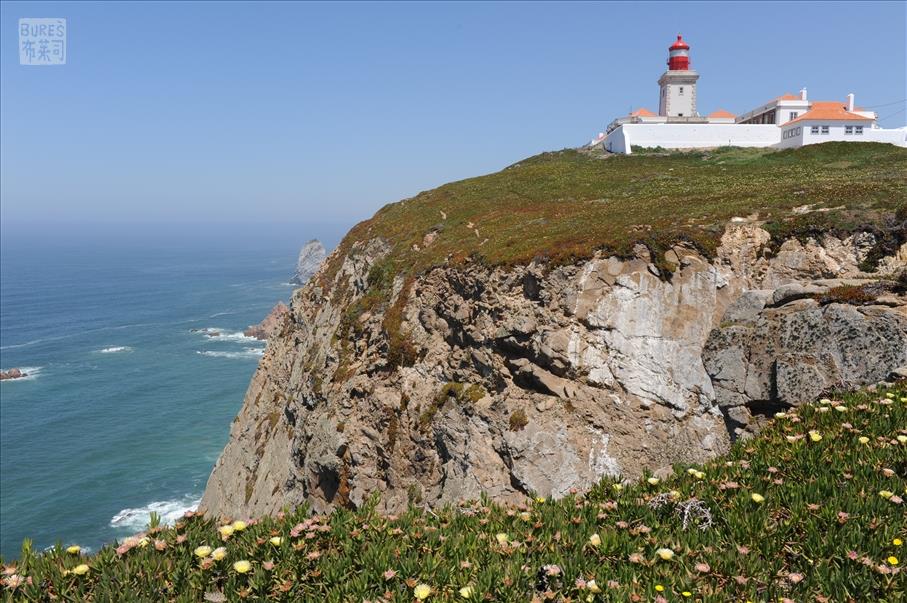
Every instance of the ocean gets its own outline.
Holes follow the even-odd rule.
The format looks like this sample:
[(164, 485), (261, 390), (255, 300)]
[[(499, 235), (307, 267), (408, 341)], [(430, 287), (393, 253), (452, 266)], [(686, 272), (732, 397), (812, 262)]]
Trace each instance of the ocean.
[(228, 437), (230, 427), (265, 344), (242, 335), (242, 329), (261, 320), (278, 300), (287, 301), (294, 287), (289, 284), (300, 247), (310, 238), (320, 238), (327, 247), (337, 243), (339, 228), (191, 227), (148, 229), (133, 233), (101, 228), (91, 232), (4, 233), (0, 261), (0, 369), (19, 367), (29, 374), (25, 379), (0, 382), (0, 554), (7, 559), (17, 557), (24, 537), (32, 539), (36, 548), (75, 543), (91, 549), (142, 530), (153, 510), (170, 522), (198, 503), (211, 470)]

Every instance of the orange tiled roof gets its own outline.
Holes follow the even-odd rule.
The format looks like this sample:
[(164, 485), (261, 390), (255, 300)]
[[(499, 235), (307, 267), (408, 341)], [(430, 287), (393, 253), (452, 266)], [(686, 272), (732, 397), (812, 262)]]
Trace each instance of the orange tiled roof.
[(640, 108), (630, 113), (630, 116), (656, 116), (656, 114), (644, 108)]
[(735, 115), (723, 109), (719, 109), (707, 115), (707, 117), (712, 118), (735, 118)]
[(807, 112), (788, 122), (785, 125), (806, 120), (837, 120), (860, 121), (872, 121), (872, 119), (847, 111), (843, 103), (835, 101), (815, 101)]
[(799, 95), (795, 95), (790, 93), (786, 93), (774, 99), (775, 100), (801, 100)]

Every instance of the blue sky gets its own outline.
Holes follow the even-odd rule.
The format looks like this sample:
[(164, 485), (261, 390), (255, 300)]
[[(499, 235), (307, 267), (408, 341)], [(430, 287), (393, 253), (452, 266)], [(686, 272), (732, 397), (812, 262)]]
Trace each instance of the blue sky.
[[(807, 86), (811, 99), (841, 99), (855, 91), (858, 105), (877, 106), (885, 127), (904, 126), (907, 14), (904, 3), (472, 3), (332, 4), (288, 3), (6, 3), (2, 4), (0, 74), (0, 214), (5, 230), (29, 223), (326, 223), (350, 225), (384, 205), (449, 181), (494, 171), (540, 151), (575, 146), (589, 139), (614, 117), (640, 105), (657, 110), (657, 79), (664, 69), (668, 47), (678, 31), (691, 43), (693, 65), (701, 74), (697, 99), (701, 113), (722, 107), (738, 114), (780, 94)], [(66, 17), (68, 24), (68, 64), (58, 67), (19, 66), (16, 28), (19, 17)]]

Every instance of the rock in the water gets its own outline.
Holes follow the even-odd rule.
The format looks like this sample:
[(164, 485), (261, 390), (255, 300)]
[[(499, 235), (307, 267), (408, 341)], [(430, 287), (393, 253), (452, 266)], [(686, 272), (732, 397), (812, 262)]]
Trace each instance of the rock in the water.
[(309, 241), (304, 245), (299, 254), (295, 273), (291, 280), (292, 283), (301, 285), (308, 281), (318, 270), (326, 256), (326, 250), (322, 243), (316, 239)]
[(29, 376), (19, 368), (12, 368), (8, 371), (0, 371), (0, 380), (10, 380), (23, 378)]
[(282, 302), (278, 302), (267, 316), (258, 325), (250, 325), (244, 332), (245, 337), (253, 337), (260, 340), (267, 340), (273, 335), (278, 333), (285, 320), (289, 314), (289, 309), (287, 305)]

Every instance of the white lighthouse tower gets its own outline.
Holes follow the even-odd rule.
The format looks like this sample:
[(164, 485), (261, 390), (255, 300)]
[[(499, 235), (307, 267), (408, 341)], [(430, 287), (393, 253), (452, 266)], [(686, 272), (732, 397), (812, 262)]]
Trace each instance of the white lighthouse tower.
[(678, 33), (677, 39), (673, 45), (669, 47), (668, 70), (657, 80), (660, 86), (659, 115), (670, 117), (693, 117), (698, 116), (696, 109), (696, 83), (699, 77), (698, 73), (690, 68), (689, 46)]

